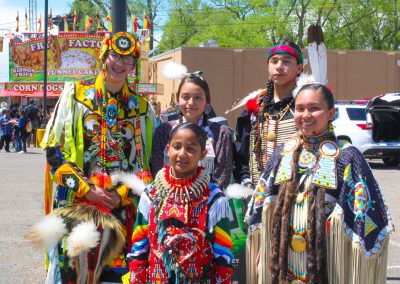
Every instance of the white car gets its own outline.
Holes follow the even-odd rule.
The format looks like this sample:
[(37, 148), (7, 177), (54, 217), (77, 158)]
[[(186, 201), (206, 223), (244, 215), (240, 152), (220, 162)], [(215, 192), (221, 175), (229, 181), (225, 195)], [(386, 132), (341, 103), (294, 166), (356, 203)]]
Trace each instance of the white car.
[[(398, 109), (393, 102), (388, 102), (383, 109), (381, 101), (387, 101), (382, 96), (377, 102), (375, 98), (369, 101), (365, 100), (351, 101), (337, 101), (335, 105), (336, 113), (333, 123), (335, 134), (339, 139), (348, 141), (358, 148), (365, 158), (370, 159), (382, 159), (385, 164), (389, 166), (397, 166), (400, 162), (400, 118)], [(391, 131), (383, 129), (381, 121), (388, 116), (392, 117), (392, 121), (385, 126), (388, 128), (394, 127)], [(392, 114), (397, 110), (397, 116)], [(400, 93), (398, 97), (400, 103)]]

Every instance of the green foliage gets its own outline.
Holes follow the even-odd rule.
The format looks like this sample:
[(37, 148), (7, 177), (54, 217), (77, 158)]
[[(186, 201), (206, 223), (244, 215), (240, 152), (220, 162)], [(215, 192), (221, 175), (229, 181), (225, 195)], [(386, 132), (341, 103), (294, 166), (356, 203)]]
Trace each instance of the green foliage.
[(282, 38), (287, 38), (291, 39), (303, 47), (307, 44), (307, 29), (310, 24), (318, 23), (322, 26), (326, 43), (330, 49), (398, 50), (400, 41), (399, 28), (400, 5), (398, 0), (300, 0), (202, 0), (170, 0), (168, 20), (162, 28), (163, 32), (162, 39), (158, 47), (160, 52), (181, 46), (196, 46), (210, 39), (216, 39), (220, 47), (238, 48), (255, 47), (266, 47), (274, 45)]

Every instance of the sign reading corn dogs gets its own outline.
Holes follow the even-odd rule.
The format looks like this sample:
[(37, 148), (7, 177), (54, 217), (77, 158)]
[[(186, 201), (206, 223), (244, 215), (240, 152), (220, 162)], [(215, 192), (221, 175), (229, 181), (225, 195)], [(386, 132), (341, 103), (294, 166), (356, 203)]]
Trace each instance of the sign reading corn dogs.
[[(99, 74), (100, 64), (98, 57), (99, 51), (103, 37), (99, 35), (94, 35), (74, 33), (63, 33), (63, 34), (48, 37), (47, 62), (48, 66), (47, 75), (47, 80), (62, 82), (66, 81), (85, 80), (94, 78)], [(44, 37), (40, 37), (22, 42), (10, 42), (10, 54), (9, 59), (10, 77), (10, 81), (42, 81), (44, 76), (43, 68), (44, 64)], [(130, 79), (134, 79), (135, 73), (130, 73)]]

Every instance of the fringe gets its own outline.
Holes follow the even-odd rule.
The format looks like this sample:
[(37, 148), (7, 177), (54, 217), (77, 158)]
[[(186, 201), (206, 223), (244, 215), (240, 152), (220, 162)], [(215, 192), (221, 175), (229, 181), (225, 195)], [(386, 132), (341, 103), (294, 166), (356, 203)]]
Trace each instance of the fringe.
[(150, 209), (151, 201), (147, 194), (146, 193), (142, 193), (140, 199), (138, 206), (138, 210), (143, 216), (146, 221), (149, 222), (149, 213)]
[(260, 262), (258, 269), (258, 284), (266, 284), (270, 283), (271, 277), (269, 272), (271, 260), (270, 258), (271, 254), (271, 235), (273, 220), (273, 213), (275, 209), (276, 204), (276, 200), (272, 200), (269, 204), (266, 204), (263, 208), (262, 216), (261, 239)]
[(389, 236), (383, 241), (380, 252), (368, 258), (365, 257), (364, 248), (358, 243), (353, 242), (351, 238), (345, 233), (342, 215), (338, 214), (334, 212), (329, 218), (330, 228), (327, 233), (327, 247), (328, 251), (327, 256), (328, 273), (329, 283), (334, 284), (348, 283), (351, 284), (363, 284), (386, 283)]
[(253, 232), (248, 234), (246, 241), (246, 283), (249, 284), (253, 284), (257, 283), (257, 260), (260, 249), (261, 235), (261, 231), (258, 229)]
[(212, 233), (215, 226), (222, 218), (230, 218), (231, 213), (228, 201), (225, 197), (222, 197), (215, 201), (215, 202), (209, 210), (208, 215), (208, 228), (210, 233)]

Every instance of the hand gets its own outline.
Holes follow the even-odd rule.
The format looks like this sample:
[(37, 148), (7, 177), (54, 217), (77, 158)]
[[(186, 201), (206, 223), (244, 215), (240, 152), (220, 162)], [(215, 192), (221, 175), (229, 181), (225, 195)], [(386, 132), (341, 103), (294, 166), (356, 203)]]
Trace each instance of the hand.
[[(86, 195), (86, 199), (91, 202), (97, 204), (98, 204), (110, 210), (111, 210), (118, 206), (119, 202), (120, 202), (118, 194), (115, 192), (109, 192), (104, 189), (97, 186), (96, 186), (90, 190)], [(118, 201), (117, 203), (117, 199), (118, 197)]]

